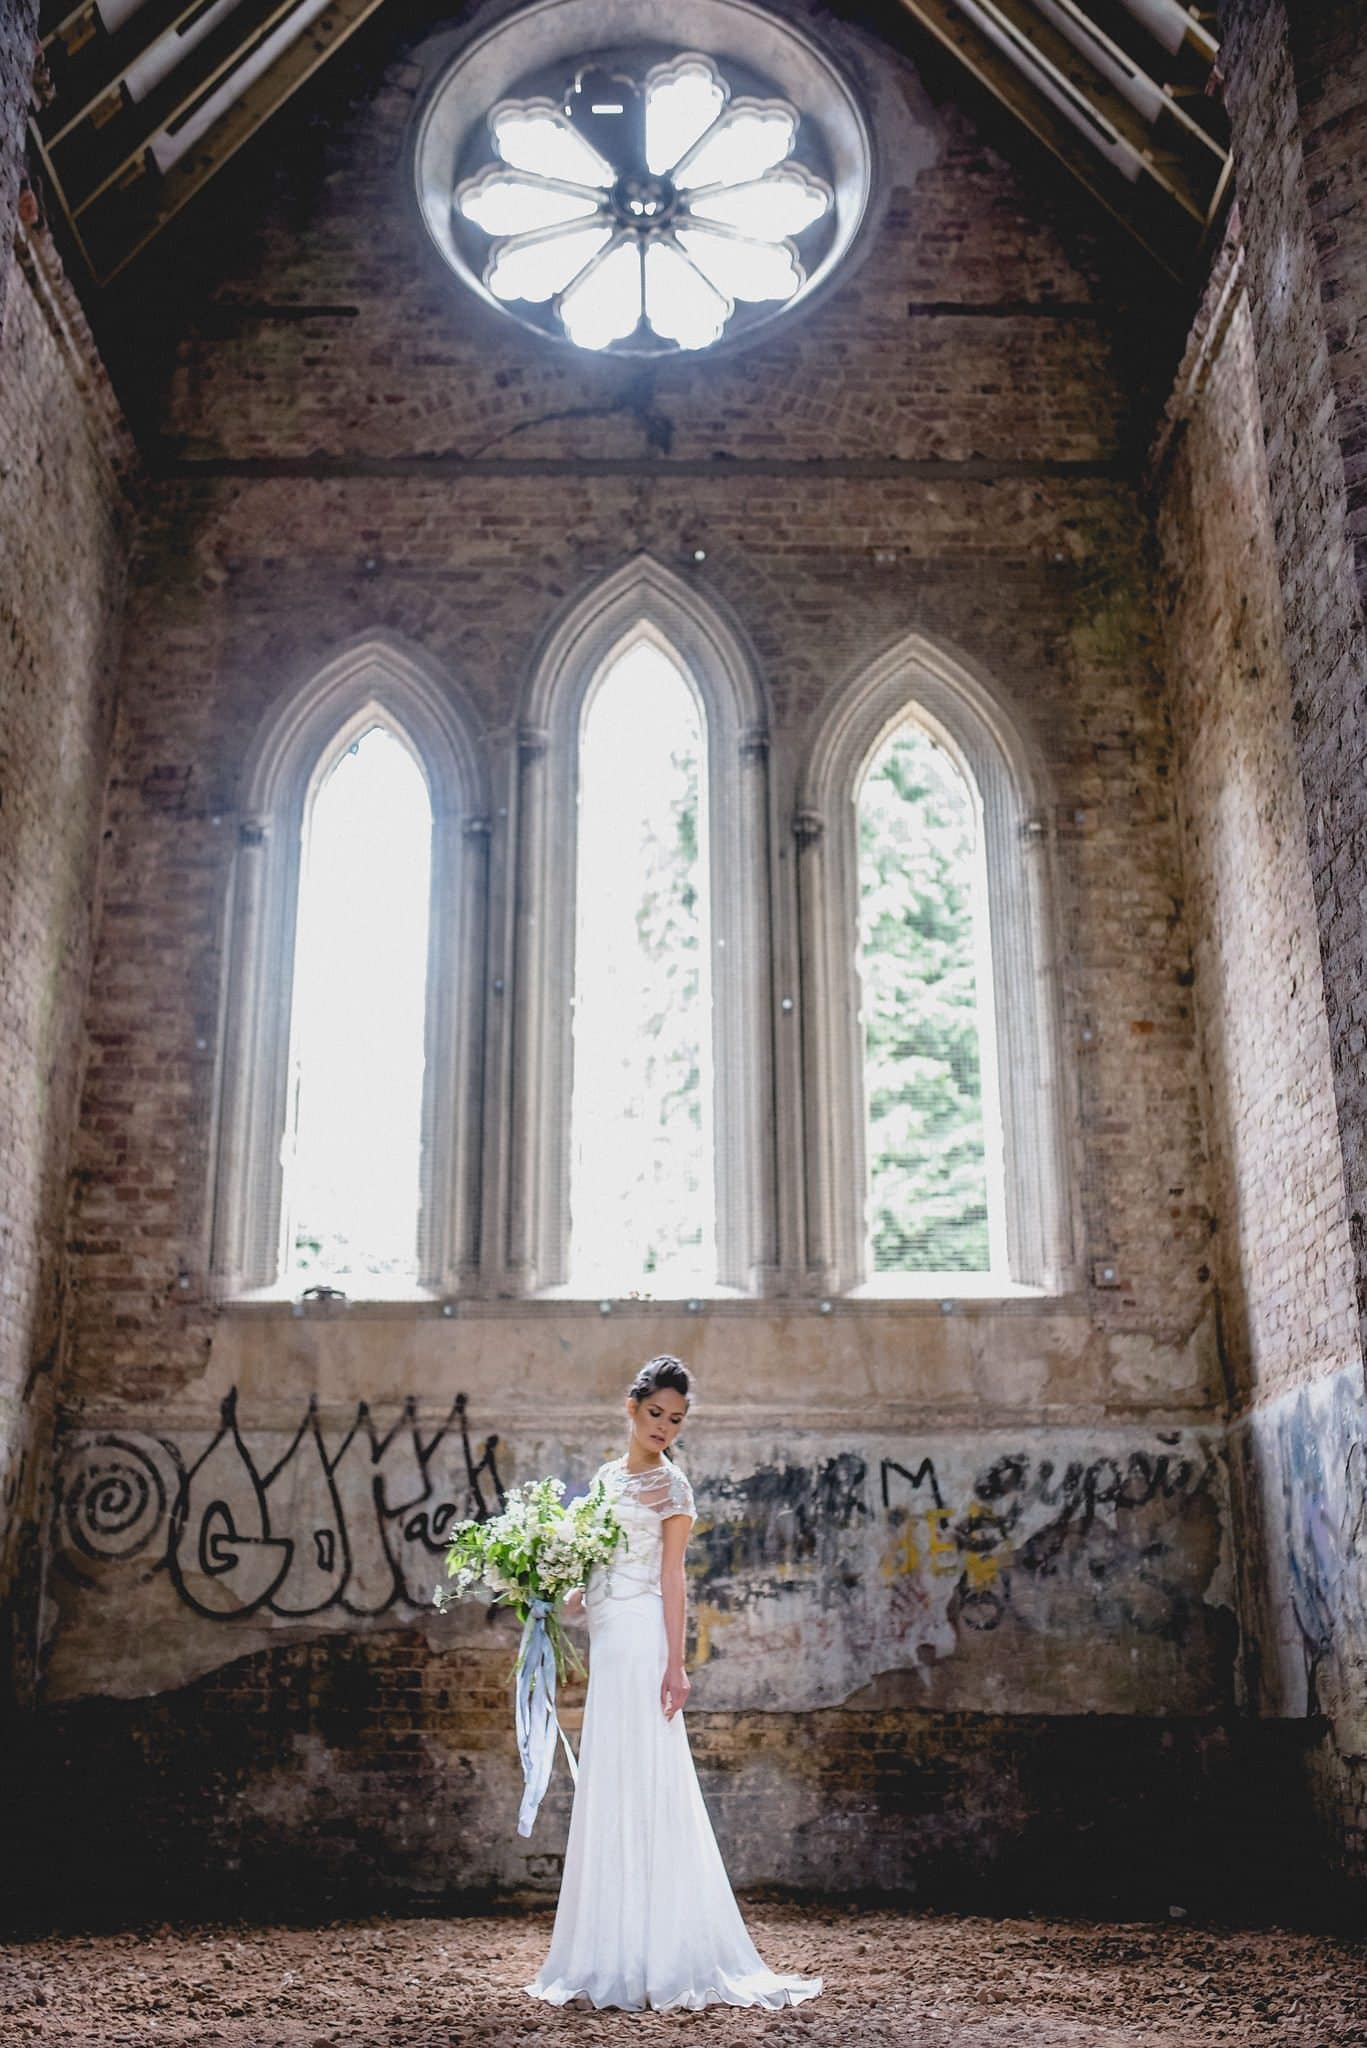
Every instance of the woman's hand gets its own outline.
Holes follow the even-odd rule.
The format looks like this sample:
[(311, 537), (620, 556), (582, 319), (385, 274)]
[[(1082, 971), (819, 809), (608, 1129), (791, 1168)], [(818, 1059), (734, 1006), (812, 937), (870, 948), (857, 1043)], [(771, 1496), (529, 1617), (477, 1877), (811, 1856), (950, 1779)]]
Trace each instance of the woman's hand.
[(683, 1707), (691, 1688), (690, 1681), (681, 1663), (668, 1665), (661, 1683), (661, 1702), (666, 1720), (671, 1720)]
[(580, 1619), (584, 1612), (584, 1588), (575, 1588), (566, 1595), (563, 1604), (563, 1614), (566, 1619), (572, 1621)]

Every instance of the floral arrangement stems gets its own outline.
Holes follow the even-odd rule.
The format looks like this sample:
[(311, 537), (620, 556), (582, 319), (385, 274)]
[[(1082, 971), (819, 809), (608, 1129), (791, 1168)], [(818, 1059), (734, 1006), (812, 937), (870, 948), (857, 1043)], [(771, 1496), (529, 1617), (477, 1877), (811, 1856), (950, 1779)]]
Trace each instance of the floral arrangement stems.
[(512, 1606), (524, 1626), (514, 1671), (516, 1732), (525, 1779), (518, 1823), (518, 1834), (529, 1836), (553, 1767), (556, 1736), (562, 1741), (573, 1779), (577, 1766), (555, 1710), (556, 1686), (568, 1667), (582, 1673), (584, 1666), (565, 1636), (560, 1610), (565, 1594), (584, 1584), (593, 1566), (607, 1563), (624, 1536), (601, 1480), (582, 1498), (565, 1506), (563, 1483), (550, 1477), (511, 1490), (498, 1517), (463, 1522), (451, 1532), (445, 1567), (453, 1586), (437, 1588), (434, 1599), (439, 1608), (478, 1588), (492, 1594), (492, 1605)]

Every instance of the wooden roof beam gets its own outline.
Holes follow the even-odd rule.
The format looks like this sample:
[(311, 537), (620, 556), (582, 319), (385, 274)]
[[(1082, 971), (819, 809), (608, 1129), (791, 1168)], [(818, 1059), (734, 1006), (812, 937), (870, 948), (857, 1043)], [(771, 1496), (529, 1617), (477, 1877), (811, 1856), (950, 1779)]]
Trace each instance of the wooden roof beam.
[[(966, 66), (973, 76), (1049, 150), (1114, 218), (1175, 278), (1181, 275), (1202, 241), (1202, 223), (1152, 180), (1129, 180), (1085, 140), (1077, 128), (1045, 98), (1023, 69), (968, 20), (954, 0), (900, 0), (905, 10)], [(1099, 135), (1104, 129), (1099, 114), (1095, 118)]]
[(61, 140), (46, 144), (72, 214), (78, 215), (111, 186), (136, 175), (156, 137), (185, 118), (297, 9), (300, 0), (246, 0), (213, 32), (193, 48), (176, 68), (142, 100), (125, 99), (97, 129), (88, 122), (65, 132)]
[(71, 57), (62, 55), (64, 39), (60, 33), (47, 41), (44, 58), (54, 87), (54, 100), (39, 118), (40, 131), (48, 148), (55, 147), (108, 97), (119, 90), (130, 72), (167, 36), (181, 33), (213, 0), (145, 0), (128, 21), (111, 35), (99, 27), (94, 35), (82, 41)]
[(150, 178), (127, 190), (110, 189), (98, 205), (92, 205), (79, 224), (91, 251), (92, 267), (100, 284), (107, 284), (127, 266), (363, 22), (383, 4), (383, 0), (335, 0), (246, 89), (164, 177)]
[(1119, 0), (1122, 6), (1163, 48), (1173, 51), (1186, 47), (1196, 52), (1208, 66), (1214, 63), (1218, 46), (1216, 39), (1200, 18), (1203, 13), (1213, 16), (1214, 9), (1202, 10), (1182, 4), (1182, 0)]
[(1228, 146), (1229, 125), (1214, 68), (1215, 41), (1191, 22), (1192, 34), (1173, 51), (1155, 39), (1122, 0), (1081, 0), (1082, 9), (1111, 43), (1124, 50), (1154, 78), (1191, 121), (1200, 126), (1223, 151)]
[(1126, 175), (1152, 178), (1197, 222), (1204, 226), (1224, 156), (1198, 126), (1184, 119), (1149, 81), (1155, 117), (1150, 121), (1135, 102), (1145, 96), (1137, 91), (1133, 100), (1097, 68), (1098, 49), (1091, 60), (1029, 0), (957, 0), (961, 11), (1025, 69), (1045, 93), (1061, 96), (1090, 127), (1097, 144)]

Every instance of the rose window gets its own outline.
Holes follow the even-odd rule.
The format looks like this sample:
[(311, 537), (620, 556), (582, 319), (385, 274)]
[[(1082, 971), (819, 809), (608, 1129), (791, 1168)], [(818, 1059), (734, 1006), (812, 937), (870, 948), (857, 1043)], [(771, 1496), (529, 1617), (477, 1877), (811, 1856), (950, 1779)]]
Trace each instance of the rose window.
[(736, 96), (708, 58), (688, 54), (649, 69), (641, 81), (592, 66), (576, 78), (563, 106), (544, 98), (504, 102), (487, 117), (497, 164), (456, 188), (455, 210), (492, 238), (484, 281), (497, 299), (551, 305), (570, 341), (597, 350), (635, 339), (643, 325), (657, 341), (697, 350), (719, 339), (739, 307), (791, 300), (804, 283), (801, 238), (832, 209), (831, 187), (793, 156), (799, 113), (783, 100)]
[[(416, 145), (419, 195), (429, 232), (454, 270), (488, 302), (546, 335), (601, 354), (661, 357), (736, 339), (784, 314), (828, 274), (859, 224), (868, 190), (868, 140), (848, 94), (821, 56), (770, 19), (761, 52), (778, 66), (762, 71), (734, 41), (724, 56), (626, 46), (512, 71), (479, 46), (463, 93), (457, 67), (432, 97)], [(675, 0), (679, 27), (728, 24), (726, 7)], [(579, 13), (569, 4), (539, 10), (541, 27)]]

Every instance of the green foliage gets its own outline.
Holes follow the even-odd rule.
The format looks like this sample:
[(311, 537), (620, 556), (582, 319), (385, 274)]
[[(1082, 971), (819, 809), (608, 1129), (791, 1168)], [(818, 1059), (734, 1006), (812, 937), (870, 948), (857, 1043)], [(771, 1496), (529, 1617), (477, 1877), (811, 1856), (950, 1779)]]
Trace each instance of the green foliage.
[(497, 1517), (468, 1519), (451, 1529), (445, 1556), (446, 1576), (453, 1584), (435, 1589), (434, 1604), (442, 1610), (471, 1593), (489, 1596), (491, 1606), (510, 1606), (524, 1624), (532, 1615), (534, 1602), (550, 1604), (545, 1618), (561, 1679), (568, 1667), (584, 1670), (561, 1626), (560, 1613), (567, 1592), (585, 1585), (594, 1567), (609, 1564), (619, 1545), (629, 1543), (602, 1479), (596, 1480), (587, 1494), (564, 1506), (564, 1484), (552, 1475), (511, 1489)]
[(975, 961), (975, 814), (968, 788), (941, 749), (916, 725), (908, 723), (885, 743), (864, 781), (858, 808), (861, 913), (860, 960), (864, 1032), (869, 1183), (867, 1220), (876, 1272), (983, 1271), (989, 1266), (984, 1132)]

